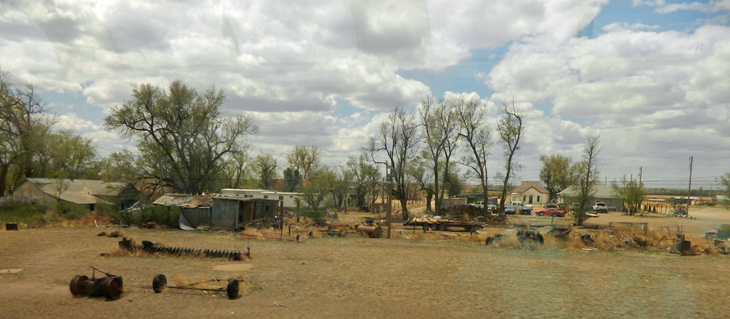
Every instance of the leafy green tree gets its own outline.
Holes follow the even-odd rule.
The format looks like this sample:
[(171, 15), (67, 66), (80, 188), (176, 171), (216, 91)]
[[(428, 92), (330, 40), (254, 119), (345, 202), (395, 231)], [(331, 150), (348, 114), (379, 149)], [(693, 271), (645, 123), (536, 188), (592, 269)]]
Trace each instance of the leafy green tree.
[(295, 192), (298, 187), (299, 187), (302, 180), (299, 170), (291, 167), (288, 167), (284, 172), (284, 183), (285, 191), (290, 192)]
[(276, 177), (276, 169), (278, 168), (277, 161), (271, 154), (260, 152), (262, 153), (258, 154), (254, 162), (254, 167), (257, 174), (259, 178), (259, 186), (263, 189), (270, 189), (273, 185), (273, 181)]
[(559, 193), (570, 186), (574, 184), (574, 175), (571, 170), (572, 160), (568, 157), (559, 154), (547, 156), (545, 155), (540, 156), (540, 160), (543, 164), (539, 174), (539, 178), (544, 184), (549, 193), (549, 201), (556, 201)]
[(114, 152), (110, 154), (105, 158), (101, 160), (100, 171), (101, 179), (105, 181), (114, 182), (130, 182), (135, 181), (139, 177), (137, 165), (135, 165), (136, 159), (134, 155), (131, 151), (125, 149), (120, 152)]
[(301, 173), (304, 180), (308, 179), (312, 171), (319, 167), (321, 158), (321, 151), (318, 146), (296, 146), (286, 158), (287, 162)]
[(435, 194), (435, 190), (433, 182), (433, 172), (428, 161), (423, 157), (427, 157), (430, 155), (424, 150), (422, 150), (420, 155), (416, 156), (409, 164), (407, 167), (407, 171), (408, 175), (425, 195), (426, 211), (429, 212), (433, 212), (431, 204)]
[(237, 189), (244, 185), (251, 177), (251, 159), (249, 152), (248, 145), (244, 146), (236, 151), (231, 153), (226, 156), (225, 163), (225, 167), (223, 171), (223, 179), (226, 188), (232, 188)]
[(626, 175), (624, 175), (620, 184), (614, 181), (611, 185), (613, 195), (623, 201), (629, 214), (633, 216), (640, 208), (641, 203), (646, 199), (646, 193), (643, 187), (643, 183), (633, 180), (627, 180)]
[(178, 80), (172, 82), (166, 90), (149, 84), (139, 84), (132, 91), (132, 99), (112, 109), (104, 124), (107, 129), (120, 129), (123, 136), (138, 137), (140, 152), (145, 158), (144, 164), (150, 166), (146, 171), (152, 175), (146, 176), (183, 193), (198, 194), (215, 187), (216, 179), (224, 168), (224, 156), (238, 150), (244, 145), (246, 137), (257, 132), (258, 128), (249, 116), (240, 116), (230, 119), (223, 118), (219, 110), (225, 99), (224, 92), (212, 87), (201, 93)]
[(44, 103), (36, 96), (34, 86), (30, 84), (20, 87), (13, 85), (10, 79), (10, 74), (0, 70), (0, 197), (8, 192), (8, 185), (17, 185), (23, 178), (37, 177), (36, 166), (37, 154), (46, 146), (44, 136), (50, 129), (54, 123), (49, 116), (43, 116), (46, 111)]

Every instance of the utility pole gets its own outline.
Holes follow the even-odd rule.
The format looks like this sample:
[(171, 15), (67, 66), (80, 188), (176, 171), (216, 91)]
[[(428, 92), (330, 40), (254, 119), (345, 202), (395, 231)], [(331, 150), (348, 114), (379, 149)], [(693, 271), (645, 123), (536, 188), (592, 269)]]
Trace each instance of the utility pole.
[(639, 187), (641, 188), (642, 177), (643, 171), (643, 166), (640, 167), (639, 178)]
[(691, 186), (692, 176), (693, 160), (693, 156), (690, 156), (690, 168), (689, 181), (688, 194), (687, 201), (686, 214), (686, 218), (690, 217), (689, 216), (690, 197), (691, 193)]
[[(640, 192), (642, 188), (642, 182), (643, 166), (640, 166), (639, 179), (639, 183), (638, 185)], [(639, 204), (639, 208), (641, 209), (641, 203), (642, 205), (641, 201)], [(644, 206), (645, 210), (647, 208), (646, 205)]]
[(393, 193), (392, 184), (392, 168), (386, 166), (386, 175), (388, 195), (387, 204), (388, 205), (387, 210), (386, 218), (387, 220), (386, 225), (387, 223), (387, 239), (391, 239), (391, 235), (392, 203), (392, 191)]

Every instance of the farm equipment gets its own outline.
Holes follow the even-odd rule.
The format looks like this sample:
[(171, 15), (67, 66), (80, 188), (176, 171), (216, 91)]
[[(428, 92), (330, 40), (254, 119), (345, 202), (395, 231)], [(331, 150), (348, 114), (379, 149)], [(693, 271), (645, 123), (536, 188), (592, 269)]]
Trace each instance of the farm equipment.
[[(123, 288), (123, 281), (122, 277), (105, 272), (90, 266), (93, 270), (91, 279), (83, 275), (76, 275), (71, 281), (69, 285), (71, 293), (76, 297), (84, 295), (88, 295), (90, 297), (97, 297), (104, 296), (108, 299), (116, 299), (121, 295)], [(95, 277), (95, 272), (98, 271), (106, 275), (106, 277), (98, 278)]]
[(686, 217), (687, 215), (687, 210), (685, 206), (677, 206), (673, 212), (671, 214), (672, 216), (677, 217)]
[[(235, 299), (239, 294), (239, 281), (236, 279), (228, 279), (226, 288), (212, 289), (196, 287), (193, 287), (197, 285), (202, 283), (201, 282), (182, 286), (167, 286), (167, 278), (163, 274), (159, 274), (154, 277), (153, 282), (153, 291), (156, 293), (160, 293), (167, 289), (199, 290), (204, 291), (225, 291), (229, 299)], [(226, 280), (213, 279), (210, 281), (220, 282)]]
[(531, 240), (540, 244), (544, 244), (544, 238), (542, 234), (538, 231), (536, 230), (531, 230), (527, 229), (529, 230), (519, 230), (517, 231), (517, 235), (518, 239), (521, 244), (527, 239)]

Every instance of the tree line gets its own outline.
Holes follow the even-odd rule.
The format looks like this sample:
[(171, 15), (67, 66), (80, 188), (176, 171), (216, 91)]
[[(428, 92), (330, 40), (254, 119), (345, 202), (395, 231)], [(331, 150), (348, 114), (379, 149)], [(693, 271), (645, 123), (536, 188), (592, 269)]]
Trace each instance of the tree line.
[[(112, 108), (104, 123), (105, 128), (137, 141), (137, 151), (123, 150), (101, 158), (92, 140), (54, 127), (56, 121), (36, 95), (33, 85), (13, 86), (7, 73), (0, 73), (0, 133), (2, 137), (0, 148), (0, 194), (6, 194), (23, 179), (31, 177), (100, 179), (135, 183), (148, 193), (175, 192), (194, 194), (218, 192), (223, 188), (252, 187), (302, 192), (301, 201), (312, 209), (328, 206), (346, 207), (350, 205), (369, 206), (389, 194), (400, 201), (404, 217), (408, 216), (407, 201), (424, 194), (428, 210), (438, 214), (444, 198), (458, 194), (465, 179), (476, 180), (484, 198), (488, 198), (489, 183), (502, 185), (498, 211), (503, 211), (510, 187), (522, 167), (517, 158), (522, 145), (525, 126), (525, 113), (515, 101), (503, 102), (496, 115), (479, 99), (462, 97), (438, 100), (432, 96), (424, 97), (414, 113), (398, 107), (389, 112), (365, 147), (341, 165), (321, 165), (321, 149), (316, 146), (297, 145), (285, 157), (286, 167), (281, 167), (280, 159), (269, 153), (252, 154), (249, 139), (260, 129), (249, 115), (224, 117), (220, 109), (225, 100), (225, 91), (212, 87), (200, 92), (180, 80), (172, 81), (166, 88), (143, 83), (132, 87), (131, 99)], [(542, 166), (540, 177), (554, 201), (559, 192), (574, 184), (579, 189), (579, 202), (588, 203), (598, 176), (599, 137), (592, 134), (584, 145), (582, 159), (576, 162), (559, 154), (541, 156)], [(488, 161), (497, 145), (501, 150), (501, 163), (491, 182)], [(433, 199), (436, 207), (429, 207)]]

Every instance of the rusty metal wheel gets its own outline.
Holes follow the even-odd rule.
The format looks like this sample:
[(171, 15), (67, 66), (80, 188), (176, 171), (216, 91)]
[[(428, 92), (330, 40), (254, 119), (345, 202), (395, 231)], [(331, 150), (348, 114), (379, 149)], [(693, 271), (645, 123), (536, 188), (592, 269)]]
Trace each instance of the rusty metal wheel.
[(117, 299), (121, 295), (123, 288), (123, 282), (122, 277), (117, 276), (113, 277), (109, 277), (105, 278), (101, 285), (102, 291), (105, 297), (109, 299)]
[(80, 296), (85, 294), (85, 283), (88, 279), (88, 277), (87, 276), (77, 275), (71, 281), (69, 285), (72, 295), (76, 296)]
[(165, 276), (163, 274), (159, 274), (154, 277), (153, 282), (153, 289), (155, 293), (161, 293), (165, 288), (167, 284), (167, 280)]
[(238, 297), (239, 293), (239, 281), (236, 279), (229, 279), (227, 287), (227, 296), (231, 299)]

